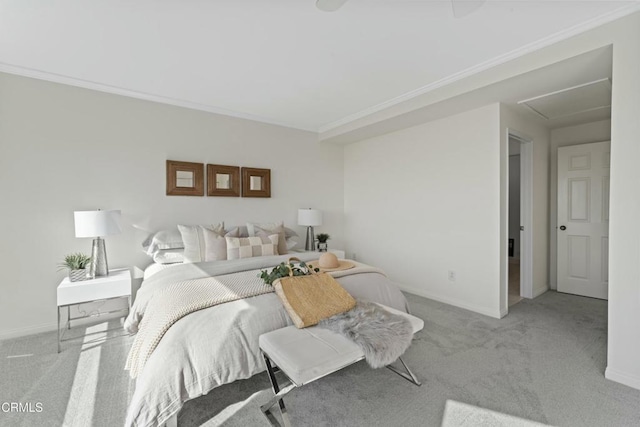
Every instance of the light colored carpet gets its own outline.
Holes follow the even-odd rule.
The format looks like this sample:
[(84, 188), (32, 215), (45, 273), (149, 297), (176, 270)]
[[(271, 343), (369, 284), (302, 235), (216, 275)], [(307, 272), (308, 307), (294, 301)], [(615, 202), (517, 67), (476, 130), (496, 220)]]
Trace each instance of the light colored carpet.
[[(413, 313), (425, 320), (425, 328), (417, 336), (404, 358), (423, 383), (422, 387), (415, 386), (386, 369), (371, 370), (364, 361), (290, 393), (286, 401), (292, 421), (299, 426), (528, 426), (531, 422), (560, 426), (640, 426), (640, 391), (606, 380), (603, 375), (606, 363), (606, 332), (607, 306), (605, 301), (549, 292), (534, 300), (524, 300), (513, 307), (506, 318), (498, 320), (408, 294)], [(57, 355), (54, 332), (0, 342), (0, 402), (42, 402), (42, 413), (0, 413), (0, 426), (122, 426), (133, 384), (122, 369), (132, 338), (120, 336), (122, 329), (104, 333), (104, 328), (119, 326), (120, 320), (90, 327), (94, 334), (82, 340), (65, 344), (63, 353)], [(179, 426), (269, 426), (258, 407), (272, 395), (265, 373), (224, 386), (186, 404), (179, 417)], [(74, 331), (80, 335), (84, 328)]]

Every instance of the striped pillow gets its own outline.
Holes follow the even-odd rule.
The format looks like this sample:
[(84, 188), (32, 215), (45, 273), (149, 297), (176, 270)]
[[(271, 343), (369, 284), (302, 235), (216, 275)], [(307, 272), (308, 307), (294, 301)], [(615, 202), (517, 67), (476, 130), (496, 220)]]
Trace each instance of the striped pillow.
[(238, 259), (272, 255), (278, 255), (277, 247), (278, 248), (279, 235), (277, 234), (268, 235), (261, 233), (257, 236), (243, 238), (231, 237), (225, 237), (227, 245), (227, 259)]

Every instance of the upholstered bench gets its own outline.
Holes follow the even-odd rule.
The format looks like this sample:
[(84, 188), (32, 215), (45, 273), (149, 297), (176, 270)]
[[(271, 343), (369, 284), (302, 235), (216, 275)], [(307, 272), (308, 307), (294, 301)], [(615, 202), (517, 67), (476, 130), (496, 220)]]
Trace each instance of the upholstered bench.
[[(264, 334), (259, 337), (259, 345), (264, 358), (267, 370), (275, 396), (260, 408), (272, 425), (281, 425), (270, 410), (278, 402), (282, 416), (284, 426), (291, 426), (283, 400), (284, 396), (295, 388), (307, 384), (351, 365), (363, 359), (364, 355), (360, 347), (353, 342), (339, 334), (329, 330), (315, 326), (302, 329), (298, 329), (294, 326), (290, 326)], [(381, 307), (392, 313), (406, 317), (411, 323), (414, 335), (424, 327), (423, 320), (411, 315), (385, 306)], [(406, 372), (403, 372), (391, 365), (386, 367), (418, 386), (422, 385), (400, 357), (399, 360)], [(291, 383), (283, 388), (278, 383), (275, 375), (278, 370), (285, 374)]]

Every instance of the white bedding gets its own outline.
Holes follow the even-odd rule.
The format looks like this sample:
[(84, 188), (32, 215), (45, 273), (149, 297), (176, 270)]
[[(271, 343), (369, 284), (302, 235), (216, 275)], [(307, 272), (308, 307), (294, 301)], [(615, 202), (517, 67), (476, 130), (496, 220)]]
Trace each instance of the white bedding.
[(146, 280), (158, 272), (164, 270), (164, 269), (181, 265), (181, 263), (169, 264), (153, 263), (147, 267), (144, 271), (143, 278), (143, 280)]
[[(258, 338), (263, 333), (293, 324), (274, 292), (245, 299), (229, 302), (192, 313), (178, 321), (168, 330), (151, 356), (137, 379), (136, 387), (127, 415), (126, 425), (147, 426), (159, 426), (179, 410), (185, 401), (206, 394), (215, 387), (249, 377), (265, 370), (259, 351)], [(164, 269), (149, 277), (138, 292), (135, 303), (125, 323), (127, 331), (135, 333), (147, 307), (154, 294), (172, 284), (184, 280), (250, 270), (270, 268), (287, 259), (288, 255), (208, 263), (183, 264)], [(371, 300), (407, 312), (407, 302), (400, 290), (381, 273), (369, 268), (366, 273), (347, 275), (349, 271), (335, 272), (334, 276), (355, 298)], [(295, 255), (305, 262), (317, 257), (316, 253), (303, 253)]]

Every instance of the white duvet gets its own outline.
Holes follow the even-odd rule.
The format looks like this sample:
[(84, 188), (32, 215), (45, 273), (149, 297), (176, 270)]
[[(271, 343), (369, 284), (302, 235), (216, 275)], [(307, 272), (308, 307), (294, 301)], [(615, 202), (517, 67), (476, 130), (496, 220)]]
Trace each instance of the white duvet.
[[(216, 387), (241, 379), (245, 379), (265, 370), (264, 363), (259, 353), (258, 338), (263, 333), (284, 327), (292, 324), (275, 292), (222, 304), (189, 314), (174, 324), (166, 333), (137, 378), (136, 388), (128, 409), (126, 425), (143, 426), (158, 426), (179, 411), (185, 401), (204, 395)], [(238, 272), (270, 268), (287, 259), (288, 255), (219, 262), (186, 264), (159, 271), (145, 281), (138, 293), (130, 314), (125, 322), (125, 329), (131, 333), (135, 333), (149, 303), (155, 293), (174, 283), (190, 279)], [(357, 263), (356, 270), (331, 273), (355, 298), (378, 302), (400, 310), (407, 311), (407, 302), (398, 288), (379, 270)], [(318, 256), (312, 253), (303, 253), (295, 255), (304, 261), (308, 261)]]

